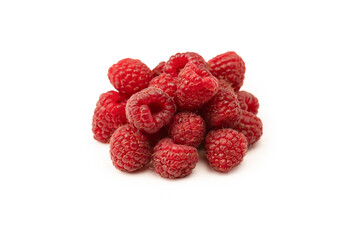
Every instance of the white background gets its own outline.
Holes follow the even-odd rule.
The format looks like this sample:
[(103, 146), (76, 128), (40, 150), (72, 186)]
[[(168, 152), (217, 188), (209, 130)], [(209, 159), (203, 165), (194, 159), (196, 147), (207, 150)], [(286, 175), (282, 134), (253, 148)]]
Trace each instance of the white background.
[[(359, 98), (360, 64), (359, 6), (356, 1), (189, 1), (0, 1), (0, 110), (0, 239), (289, 239), (360, 239), (360, 213)], [(96, 101), (101, 93), (113, 89), (107, 78), (107, 69), (120, 59), (128, 57), (142, 59), (151, 69), (177, 52), (192, 51), (198, 52), (206, 59), (229, 50), (235, 50), (246, 61), (247, 71), (243, 89), (254, 93), (260, 100), (260, 115), (264, 124), (264, 134), (260, 142), (249, 151), (241, 165), (228, 174), (219, 174), (210, 169), (203, 157), (190, 177), (174, 181), (163, 179), (150, 170), (129, 174), (118, 171), (111, 164), (108, 146), (92, 139), (91, 120)]]

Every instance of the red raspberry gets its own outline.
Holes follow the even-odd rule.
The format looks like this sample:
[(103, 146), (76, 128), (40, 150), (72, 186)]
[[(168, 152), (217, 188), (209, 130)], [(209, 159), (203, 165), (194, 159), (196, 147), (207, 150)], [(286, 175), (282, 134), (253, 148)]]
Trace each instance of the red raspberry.
[(159, 141), (154, 148), (154, 150), (152, 151), (156, 152), (167, 148), (165, 147), (168, 146), (170, 144), (175, 144), (174, 140), (170, 138), (166, 137), (168, 138), (164, 138)]
[(259, 140), (263, 133), (263, 127), (261, 119), (252, 113), (247, 111), (242, 111), (241, 113), (240, 122), (233, 128), (244, 134), (250, 146)]
[(178, 79), (178, 77), (173, 77), (172, 75), (164, 73), (163, 73), (158, 76), (154, 78), (150, 81), (149, 87), (152, 87), (159, 88), (169, 95), (170, 97), (174, 97), (175, 93), (177, 89)]
[(108, 72), (108, 77), (112, 85), (122, 94), (129, 96), (147, 87), (151, 79), (151, 70), (143, 63), (139, 60), (135, 59), (126, 58), (111, 66)]
[(240, 120), (240, 115), (241, 111), (239, 103), (233, 90), (230, 86), (225, 86), (220, 88), (216, 95), (204, 106), (202, 110), (202, 114), (206, 122), (210, 128), (215, 128), (228, 127), (233, 128)]
[(158, 131), (154, 133), (150, 134), (146, 134), (147, 138), (148, 139), (150, 144), (152, 147), (156, 146), (159, 141), (163, 139), (168, 137), (168, 125), (167, 125), (163, 127)]
[(215, 57), (208, 61), (210, 71), (216, 78), (223, 79), (229, 82), (235, 91), (239, 90), (243, 84), (244, 79), (245, 75), (245, 70), (246, 70), (244, 61), (242, 59), (239, 55), (232, 51), (230, 51), (219, 55)]
[(202, 117), (194, 113), (188, 112), (182, 112), (178, 113), (174, 116), (169, 129), (169, 134), (175, 142), (175, 143), (185, 145), (192, 146), (197, 148), (201, 143), (204, 138), (205, 133), (206, 129), (205, 122)]
[(121, 125), (127, 123), (125, 112), (125, 108), (127, 100), (124, 95), (122, 95), (115, 91), (108, 91), (108, 92), (101, 94), (98, 101), (96, 105), (92, 121), (92, 131), (94, 134), (94, 139), (101, 142), (106, 143), (109, 141), (111, 136), (116, 129)]
[(127, 102), (126, 107), (126, 116), (129, 122), (135, 126), (135, 127), (148, 133), (154, 133), (164, 126), (168, 124), (171, 120), (176, 111), (176, 106), (172, 98), (160, 89), (150, 87), (143, 90), (132, 95)]
[(247, 151), (247, 141), (244, 135), (232, 129), (217, 129), (209, 132), (205, 140), (205, 146), (206, 156), (209, 161), (210, 166), (217, 171), (222, 172), (227, 172), (236, 166), (240, 164)]
[(129, 124), (127, 124), (119, 127), (114, 133), (110, 141), (110, 153), (113, 164), (117, 169), (128, 172), (132, 172), (142, 168), (150, 162), (152, 154), (151, 148), (149, 143), (146, 138), (146, 136), (137, 129)]
[(242, 110), (246, 110), (256, 115), (258, 113), (259, 103), (258, 99), (252, 94), (248, 92), (244, 91), (238, 91), (236, 94), (239, 101), (239, 103), (243, 102), (246, 106), (246, 108), (242, 108)]
[(219, 87), (218, 80), (208, 71), (191, 63), (189, 63), (183, 68), (179, 74), (179, 81), (177, 90), (176, 95), (176, 100), (181, 109), (186, 110), (191, 110), (199, 108), (212, 98), (217, 92)]
[(195, 167), (198, 161), (199, 157), (196, 148), (190, 146), (174, 144), (173, 140), (165, 139), (159, 142), (160, 146), (154, 148), (158, 151), (155, 151), (152, 158), (152, 162), (155, 170), (160, 176), (171, 179), (176, 178), (181, 178), (186, 176), (190, 174)]
[(170, 58), (166, 63), (163, 70), (165, 72), (174, 76), (177, 76), (180, 71), (184, 68), (187, 63), (193, 63), (198, 66), (204, 68), (208, 69), (208, 65), (204, 58), (198, 54), (193, 52), (188, 52), (184, 53), (178, 53), (170, 57)]
[(151, 72), (151, 79), (155, 77), (161, 75), (159, 74), (163, 73), (163, 69), (165, 65), (165, 62), (163, 61), (159, 63)]

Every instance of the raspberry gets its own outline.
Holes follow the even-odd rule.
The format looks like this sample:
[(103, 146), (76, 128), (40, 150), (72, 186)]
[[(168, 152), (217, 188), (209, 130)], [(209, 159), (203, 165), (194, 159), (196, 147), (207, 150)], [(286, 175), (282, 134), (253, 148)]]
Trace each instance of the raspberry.
[(152, 154), (151, 148), (147, 140), (145, 135), (138, 130), (129, 124), (127, 124), (119, 127), (114, 133), (110, 141), (110, 153), (113, 164), (117, 169), (128, 172), (132, 172), (142, 168), (150, 162)]
[(249, 145), (253, 144), (259, 140), (263, 133), (263, 127), (261, 119), (254, 114), (250, 112), (246, 111), (242, 111), (241, 113), (240, 122), (233, 128), (245, 135)]
[(259, 103), (258, 99), (252, 94), (246, 91), (238, 91), (236, 94), (240, 104), (240, 102), (243, 102), (246, 106), (246, 108), (242, 108), (242, 110), (246, 110), (256, 115), (258, 113)]
[(209, 161), (210, 166), (215, 170), (221, 172), (227, 172), (236, 166), (240, 164), (247, 151), (247, 141), (244, 135), (232, 129), (217, 129), (209, 132), (205, 140), (205, 146), (206, 156)]
[(173, 77), (172, 75), (164, 73), (163, 73), (158, 76), (154, 78), (150, 81), (149, 87), (152, 87), (159, 88), (169, 95), (170, 97), (174, 97), (175, 93), (177, 89), (178, 79), (178, 77)]
[(241, 111), (239, 103), (233, 90), (230, 86), (223, 85), (219, 90), (215, 96), (204, 106), (202, 110), (202, 114), (209, 127), (212, 128), (228, 127), (233, 128), (240, 120), (240, 115)]
[(147, 87), (151, 79), (151, 70), (143, 63), (139, 60), (135, 59), (126, 58), (111, 66), (108, 71), (108, 77), (112, 85), (122, 94), (129, 96)]
[(235, 91), (239, 90), (243, 84), (245, 71), (246, 70), (244, 61), (242, 59), (239, 55), (232, 51), (230, 51), (219, 55), (215, 57), (208, 61), (210, 71), (216, 78), (223, 79), (229, 82)]
[(153, 150), (155, 152), (165, 149), (166, 149), (166, 145), (167, 146), (170, 144), (175, 144), (174, 140), (170, 138), (166, 137), (168, 138), (164, 138), (159, 141), (156, 145)]
[(151, 79), (155, 77), (161, 75), (159, 74), (163, 73), (163, 69), (165, 65), (165, 62), (163, 61), (159, 63), (151, 72)]
[(168, 125), (167, 125), (163, 127), (158, 131), (154, 133), (150, 134), (146, 134), (147, 138), (148, 139), (151, 146), (153, 147), (161, 140), (167, 137), (168, 137)]
[(184, 68), (187, 63), (193, 63), (198, 66), (204, 68), (208, 69), (208, 65), (204, 58), (198, 54), (193, 52), (188, 52), (184, 53), (178, 53), (170, 57), (170, 58), (166, 63), (163, 70), (165, 72), (174, 76), (177, 76), (180, 71)]
[(148, 133), (154, 133), (164, 126), (168, 124), (171, 120), (176, 111), (176, 106), (172, 98), (160, 89), (150, 87), (143, 90), (132, 95), (127, 102), (126, 107), (126, 116), (129, 122), (135, 126), (135, 127)]
[(189, 146), (198, 147), (201, 143), (204, 138), (205, 132), (206, 131), (205, 122), (200, 116), (194, 113), (188, 112), (182, 112), (175, 115), (171, 124), (170, 125), (169, 134), (175, 142), (175, 143)]
[(218, 80), (208, 71), (204, 69), (199, 67), (192, 63), (189, 63), (183, 68), (179, 74), (179, 81), (177, 90), (176, 95), (176, 100), (181, 109), (186, 110), (190, 110), (199, 108), (212, 98), (217, 92), (219, 87)]
[(101, 94), (97, 103), (94, 113), (92, 121), (92, 131), (94, 134), (93, 138), (100, 142), (107, 143), (111, 136), (116, 129), (121, 125), (127, 123), (125, 112), (125, 107), (127, 100), (124, 95), (122, 95), (115, 91), (108, 91), (108, 92)]
[(196, 165), (198, 161), (199, 157), (196, 148), (190, 146), (182, 145), (175, 144), (172, 139), (165, 139), (159, 142), (160, 146), (155, 148), (156, 150), (153, 155), (152, 160), (153, 165), (155, 170), (161, 177), (173, 179), (174, 178), (181, 178), (186, 176), (190, 174)]

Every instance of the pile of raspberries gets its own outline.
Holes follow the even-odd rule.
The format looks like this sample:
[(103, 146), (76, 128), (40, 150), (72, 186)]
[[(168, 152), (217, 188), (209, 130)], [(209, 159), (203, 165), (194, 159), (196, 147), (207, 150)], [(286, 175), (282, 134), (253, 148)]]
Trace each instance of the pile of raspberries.
[(128, 58), (122, 60), (111, 66), (108, 72), (108, 77), (111, 83), (117, 91), (111, 91), (101, 94), (96, 106), (92, 121), (92, 131), (96, 140), (105, 143), (110, 142), (110, 155), (114, 166), (121, 171), (133, 172), (146, 167), (154, 169), (160, 176), (171, 179), (184, 177), (190, 174), (197, 164), (199, 157), (197, 148), (204, 148), (209, 165), (215, 170), (221, 172), (228, 172), (241, 163), (249, 147), (259, 140), (263, 131), (262, 122), (257, 115), (259, 104), (258, 99), (251, 93), (244, 91), (240, 91), (245, 77), (245, 63), (237, 53), (231, 51), (219, 55), (206, 62), (203, 57), (194, 52), (178, 53), (174, 55), (166, 62), (160, 62), (152, 71), (140, 60)]

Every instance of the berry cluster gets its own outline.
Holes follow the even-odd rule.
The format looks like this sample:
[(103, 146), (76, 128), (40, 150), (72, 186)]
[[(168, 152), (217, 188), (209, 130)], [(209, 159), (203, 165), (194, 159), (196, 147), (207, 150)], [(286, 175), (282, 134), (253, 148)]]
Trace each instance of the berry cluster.
[(204, 148), (210, 166), (215, 170), (221, 172), (227, 172), (241, 163), (249, 147), (258, 141), (262, 135), (263, 129), (261, 119), (257, 116), (259, 105), (258, 99), (251, 93), (241, 90), (245, 75), (245, 64), (241, 57), (235, 52), (231, 51), (219, 55), (206, 62), (203, 57), (194, 52), (178, 53), (170, 57), (168, 61), (159, 63), (153, 70), (139, 60), (126, 58), (111, 66), (108, 72), (108, 77), (111, 83), (117, 91), (111, 91), (101, 94), (95, 109), (92, 122), (92, 131), (96, 140), (105, 143), (110, 142), (110, 155), (114, 166), (121, 171), (131, 172), (150, 166), (161, 176), (165, 178), (180, 178), (189, 175), (195, 167), (199, 158), (197, 148)]

